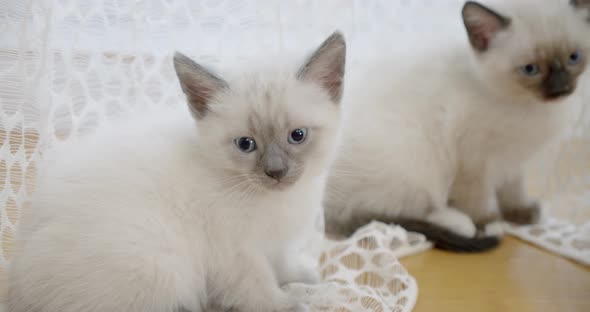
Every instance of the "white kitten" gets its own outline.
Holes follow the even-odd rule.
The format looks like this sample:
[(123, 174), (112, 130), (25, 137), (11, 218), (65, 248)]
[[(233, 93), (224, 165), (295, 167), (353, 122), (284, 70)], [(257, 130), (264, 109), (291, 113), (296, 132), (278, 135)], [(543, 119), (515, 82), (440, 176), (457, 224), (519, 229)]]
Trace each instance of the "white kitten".
[(202, 311), (207, 308), (246, 311), (291, 311), (303, 307), (279, 286), (292, 282), (314, 282), (318, 279), (313, 262), (308, 265), (300, 249), (313, 234), (317, 216), (322, 216), (321, 203), (327, 171), (337, 143), (339, 124), (339, 107), (345, 60), (345, 41), (338, 32), (325, 41), (297, 72), (273, 70), (269, 73), (248, 75), (227, 82), (179, 53), (175, 56), (174, 65), (196, 121), (184, 112), (161, 112), (127, 121), (76, 144), (54, 151), (54, 162), (39, 183), (32, 210), (23, 216), (17, 252), (10, 268), (8, 311), (13, 312), (129, 312)]
[(524, 195), (521, 174), (523, 164), (549, 142), (557, 137), (564, 126), (566, 103), (562, 101), (575, 90), (578, 76), (584, 71), (589, 53), (588, 0), (573, 1), (571, 6), (559, 1), (520, 1), (509, 1), (500, 13), (475, 2), (466, 2), (462, 12), (472, 49), (452, 46), (426, 50), (427, 55), (418, 56), (419, 64), (409, 64), (419, 53), (382, 62), (351, 83), (345, 96), (346, 116), (343, 133), (344, 143), (329, 180), (326, 214), (327, 231), (346, 235), (371, 219), (400, 223), (410, 229), (423, 232), (441, 248), (463, 251), (478, 251), (494, 247), (499, 241), (494, 237), (476, 237), (476, 225), (485, 225), (500, 218), (519, 223), (535, 223), (539, 216), (539, 205)]

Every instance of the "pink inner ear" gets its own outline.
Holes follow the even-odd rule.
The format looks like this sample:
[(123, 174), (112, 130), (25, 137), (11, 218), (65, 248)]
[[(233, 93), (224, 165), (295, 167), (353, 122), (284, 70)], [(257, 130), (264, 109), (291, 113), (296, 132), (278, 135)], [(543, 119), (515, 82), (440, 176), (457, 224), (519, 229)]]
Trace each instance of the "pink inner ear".
[(488, 49), (490, 41), (495, 34), (502, 29), (503, 26), (500, 21), (495, 18), (497, 17), (487, 17), (473, 23), (470, 30), (472, 40), (474, 45), (479, 49), (483, 51)]
[(338, 77), (327, 77), (324, 81), (325, 88), (328, 90), (333, 101), (337, 102), (340, 100), (340, 96), (341, 96), (340, 92), (342, 85), (342, 81), (343, 80)]
[(478, 25), (472, 29), (472, 35), (474, 42), (475, 40), (474, 44), (480, 49), (483, 50), (487, 50), (489, 46), (489, 42), (491, 35), (495, 30), (494, 27), (489, 26), (491, 25), (479, 24), (481, 25)]
[(215, 89), (211, 86), (204, 84), (194, 83), (187, 87), (185, 91), (189, 99), (189, 103), (192, 111), (200, 118), (204, 116), (208, 110), (207, 105), (212, 96), (215, 91)]
[(483, 6), (471, 3), (465, 6), (463, 12), (463, 18), (472, 45), (476, 50), (483, 51), (487, 50), (494, 36), (500, 31), (508, 26), (510, 22), (510, 20)]

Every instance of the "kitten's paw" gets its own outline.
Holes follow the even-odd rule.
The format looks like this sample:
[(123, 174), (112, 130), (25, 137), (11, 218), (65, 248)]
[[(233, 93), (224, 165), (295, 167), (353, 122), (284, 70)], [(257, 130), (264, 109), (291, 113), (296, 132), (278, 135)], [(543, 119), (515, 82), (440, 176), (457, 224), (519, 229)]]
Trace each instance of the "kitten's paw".
[(292, 298), (294, 298), (294, 300), (299, 301), (307, 299), (313, 292), (313, 286), (310, 286), (306, 284), (302, 283), (294, 282), (296, 283), (290, 283), (284, 286), (283, 285), (283, 290)]
[(502, 215), (503, 219), (509, 222), (517, 224), (522, 225), (536, 224), (540, 222), (542, 217), (542, 211), (540, 203), (535, 201), (527, 205), (520, 206), (502, 207)]
[(294, 283), (313, 284), (319, 283), (320, 279), (318, 264), (319, 255), (306, 251), (297, 255), (294, 255), (290, 253), (285, 254), (291, 254), (288, 259), (284, 260), (279, 267), (276, 268), (277, 272), (277, 278), (280, 286), (282, 287), (286, 285)]
[(305, 268), (307, 269), (302, 269), (301, 271), (300, 278), (295, 282), (299, 282), (310, 285), (318, 284), (320, 281), (320, 275), (318, 271), (314, 269), (310, 268)]
[(311, 311), (311, 309), (306, 302), (310, 301), (309, 300), (311, 290), (304, 284), (298, 283), (293, 283), (284, 287), (285, 292), (288, 296), (288, 300), (289, 304), (285, 309), (280, 309), (276, 312), (306, 312)]
[(450, 208), (443, 209), (439, 209), (430, 214), (426, 219), (427, 221), (445, 228), (453, 232), (462, 236), (471, 238), (475, 236), (477, 232), (476, 226), (473, 222), (470, 217), (457, 210)]
[(483, 229), (483, 236), (488, 237), (502, 237), (504, 234), (504, 223), (499, 221), (495, 221), (497, 222), (492, 222), (485, 225)]
[(294, 307), (284, 312), (310, 312), (311, 310), (311, 309), (307, 304), (301, 303), (297, 303)]
[(292, 269), (292, 273), (288, 275), (287, 283), (300, 283), (309, 285), (318, 284), (320, 281), (320, 276), (318, 267), (317, 262), (317, 258), (307, 257), (302, 257), (298, 264), (296, 268)]

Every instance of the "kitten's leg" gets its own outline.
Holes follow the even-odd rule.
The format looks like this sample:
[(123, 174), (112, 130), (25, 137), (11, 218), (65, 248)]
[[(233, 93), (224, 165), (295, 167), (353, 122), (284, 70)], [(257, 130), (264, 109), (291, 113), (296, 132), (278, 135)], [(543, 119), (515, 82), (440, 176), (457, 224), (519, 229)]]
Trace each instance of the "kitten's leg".
[(469, 216), (477, 226), (484, 226), (490, 223), (501, 220), (501, 217), (496, 196), (495, 188), (487, 176), (483, 173), (468, 173), (458, 174), (451, 188), (449, 204), (455, 207)]
[(541, 212), (540, 204), (536, 201), (529, 199), (526, 194), (522, 176), (510, 180), (499, 187), (497, 193), (499, 203), (502, 216), (507, 221), (519, 224), (534, 224), (539, 222), (541, 217)]
[(235, 309), (242, 312), (293, 312), (306, 311), (305, 307), (279, 287), (279, 282), (276, 277), (271, 265), (267, 259), (260, 255), (242, 253), (235, 260), (227, 271), (232, 272), (233, 276), (229, 276), (228, 283), (224, 285), (219, 285), (224, 294), (218, 297), (221, 302), (216, 303), (225, 309)]
[(281, 262), (277, 266), (277, 275), (278, 281), (280, 286), (291, 283), (317, 284), (320, 280), (318, 269), (318, 263), (319, 259), (314, 259), (306, 254), (285, 253)]

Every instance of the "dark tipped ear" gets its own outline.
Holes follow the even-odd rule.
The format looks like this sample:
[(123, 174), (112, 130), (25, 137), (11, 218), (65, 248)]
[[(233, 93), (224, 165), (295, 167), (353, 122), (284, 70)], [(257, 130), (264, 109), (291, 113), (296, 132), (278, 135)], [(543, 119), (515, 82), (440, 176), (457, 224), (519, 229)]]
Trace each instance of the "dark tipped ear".
[(462, 12), (463, 21), (469, 37), (470, 42), (474, 49), (480, 52), (487, 51), (490, 42), (497, 33), (507, 28), (510, 24), (510, 19), (497, 13), (483, 5), (473, 1), (467, 1), (463, 7)]
[(590, 0), (570, 0), (570, 3), (573, 7), (582, 9), (586, 9), (590, 8)]
[(299, 70), (297, 74), (298, 79), (305, 81), (310, 81), (318, 84), (328, 92), (331, 98), (335, 103), (339, 103), (342, 96), (343, 82), (345, 70), (346, 54), (346, 44), (343, 35), (339, 32), (335, 32), (323, 42), (311, 56), (306, 60), (304, 64)]
[(226, 82), (212, 73), (204, 67), (198, 64), (183, 54), (176, 52), (174, 56), (174, 67), (180, 82), (181, 87), (187, 98), (190, 110), (195, 117), (199, 119), (204, 117), (208, 110), (208, 103), (214, 95), (222, 89), (228, 87)]
[(587, 10), (588, 14), (586, 18), (586, 20), (589, 24), (590, 22), (590, 0), (570, 0), (570, 4), (576, 9), (580, 9)]

